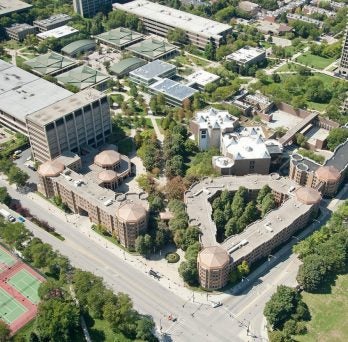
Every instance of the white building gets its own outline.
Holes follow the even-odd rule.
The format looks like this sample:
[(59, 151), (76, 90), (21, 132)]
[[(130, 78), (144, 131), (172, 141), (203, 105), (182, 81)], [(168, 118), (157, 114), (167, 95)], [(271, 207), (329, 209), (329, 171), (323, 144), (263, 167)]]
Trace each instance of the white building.
[(186, 77), (187, 82), (188, 80), (187, 86), (190, 86), (196, 88), (200, 90), (204, 90), (204, 87), (209, 84), (215, 82), (221, 78), (219, 76), (212, 73), (210, 73), (204, 70), (199, 70), (187, 76)]
[(78, 30), (72, 27), (65, 25), (64, 26), (58, 27), (54, 29), (39, 33), (37, 36), (40, 40), (44, 40), (48, 38), (53, 38), (60, 39), (58, 38), (68, 37), (79, 32)]
[(253, 47), (247, 46), (242, 48), (227, 56), (226, 57), (227, 60), (236, 62), (237, 64), (241, 66), (245, 66), (257, 63), (263, 61), (266, 57), (266, 52), (264, 49)]
[(197, 112), (195, 116), (190, 123), (190, 129), (194, 136), (200, 150), (206, 150), (212, 147), (220, 149), (221, 135), (226, 133), (233, 132), (239, 124), (239, 119), (229, 114), (229, 112), (224, 110), (219, 110), (212, 108), (204, 111)]
[(143, 23), (147, 31), (162, 36), (166, 36), (168, 31), (176, 28), (181, 29), (186, 33), (191, 44), (203, 49), (212, 38), (215, 42), (216, 46), (219, 46), (224, 36), (232, 30), (231, 26), (175, 9), (153, 2), (144, 0), (135, 0), (124, 4), (116, 3), (112, 6), (117, 10), (121, 10), (137, 16)]

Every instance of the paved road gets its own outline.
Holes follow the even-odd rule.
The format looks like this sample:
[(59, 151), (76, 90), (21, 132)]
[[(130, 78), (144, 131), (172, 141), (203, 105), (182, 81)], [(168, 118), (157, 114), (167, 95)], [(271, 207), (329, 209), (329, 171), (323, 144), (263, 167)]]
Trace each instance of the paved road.
[[(292, 286), (296, 284), (296, 275), (299, 262), (295, 255), (285, 254), (277, 259), (275, 267), (260, 276), (252, 288), (242, 290), (236, 295), (232, 296), (225, 294), (221, 295), (221, 300), (225, 305), (215, 309), (208, 305), (209, 299), (200, 303), (193, 303), (189, 300), (186, 301), (172, 292), (147, 274), (132, 267), (124, 260), (116, 256), (99, 244), (94, 243), (89, 237), (71, 224), (66, 222), (31, 200), (25, 194), (19, 194), (13, 187), (8, 187), (10, 195), (21, 200), (22, 204), (30, 209), (32, 213), (48, 221), (60, 233), (67, 239), (63, 242), (27, 221), (26, 226), (37, 236), (71, 259), (72, 265), (94, 273), (102, 277), (113, 290), (126, 292), (130, 295), (134, 302), (136, 309), (143, 313), (152, 315), (158, 328), (162, 325), (162, 332), (167, 332), (173, 341), (259, 341), (266, 340), (262, 313), (265, 302), (269, 299), (278, 284), (286, 284)], [(341, 201), (335, 199), (328, 205), (333, 211)], [(168, 313), (179, 319), (174, 323), (167, 320)], [(347, 197), (348, 190), (346, 187), (343, 197)], [(0, 185), (8, 185), (1, 180)], [(247, 330), (248, 324), (250, 331), (248, 337)], [(242, 285), (250, 284), (246, 280)]]

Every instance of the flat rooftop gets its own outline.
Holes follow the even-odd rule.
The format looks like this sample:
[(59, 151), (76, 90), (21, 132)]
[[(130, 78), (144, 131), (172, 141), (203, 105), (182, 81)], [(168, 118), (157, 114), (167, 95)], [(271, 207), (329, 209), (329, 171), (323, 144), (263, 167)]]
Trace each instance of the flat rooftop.
[(338, 146), (335, 151), (333, 156), (329, 159), (326, 161), (325, 166), (333, 166), (335, 167), (341, 172), (347, 168), (348, 162), (348, 140), (346, 140), (346, 142)]
[(0, 60), (0, 110), (14, 117), (20, 121), (24, 122), (26, 116), (52, 104), (73, 95), (71, 92), (21, 69), (13, 65)]
[(32, 7), (33, 6), (29, 4), (24, 2), (25, 1), (13, 0), (0, 0), (0, 16), (7, 15), (11, 13), (28, 9)]
[(61, 22), (65, 22), (70, 20), (71, 18), (72, 17), (66, 14), (55, 14), (57, 15), (53, 15), (48, 18), (40, 20), (35, 20), (34, 23), (36, 25), (46, 26), (60, 23)]
[(54, 38), (58, 39), (64, 37), (69, 36), (78, 32), (80, 32), (78, 30), (70, 26), (65, 25), (60, 27), (37, 34), (37, 37), (40, 39)]
[(302, 215), (306, 214), (312, 206), (300, 202), (295, 197), (291, 197), (283, 203), (278, 209), (270, 211), (264, 218), (255, 222), (247, 227), (243, 232), (228, 239), (222, 243), (222, 247), (228, 251), (239, 244), (244, 240), (246, 240), (247, 244), (229, 253), (233, 260), (239, 260), (254, 250), (259, 246), (265, 243), (284, 229), (289, 226)]
[(187, 82), (188, 80), (188, 85), (191, 85), (196, 84), (203, 87), (206, 85), (216, 81), (221, 78), (219, 76), (212, 73), (210, 73), (204, 70), (199, 70), (195, 72), (187, 76), (186, 75)]
[(195, 33), (202, 36), (211, 37), (220, 37), (225, 31), (231, 30), (231, 26), (185, 12), (178, 10), (149, 1), (143, 0), (136, 0), (123, 4), (117, 3), (113, 5), (114, 8), (128, 12), (140, 17), (146, 18), (154, 21), (162, 23), (167, 26), (168, 25), (174, 28), (179, 28), (185, 31)]
[(231, 60), (233, 60), (237, 62), (245, 63), (254, 59), (266, 53), (264, 49), (252, 47), (247, 46), (242, 48), (227, 56), (226, 55), (226, 59)]
[(197, 92), (197, 90), (170, 79), (166, 78), (165, 78), (156, 82), (149, 87), (151, 89), (161, 93), (177, 100), (182, 101), (190, 97), (195, 93)]
[(130, 74), (143, 79), (146, 80), (150, 80), (159, 77), (163, 74), (172, 70), (176, 70), (176, 66), (165, 62), (160, 60), (156, 60), (154, 61), (149, 63), (137, 69), (130, 72)]
[(65, 98), (31, 114), (27, 119), (37, 124), (43, 126), (59, 118), (64, 114), (69, 113), (82, 107), (94, 101), (96, 101), (106, 96), (92, 87), (75, 94), (68, 92), (70, 96)]
[[(201, 182), (194, 184), (185, 194), (185, 202), (187, 206), (187, 210), (190, 220), (190, 224), (194, 225), (198, 225), (202, 233), (201, 240), (204, 247), (213, 246), (217, 244), (216, 239), (216, 226), (211, 217), (212, 213), (212, 209), (208, 200), (217, 192), (227, 189), (229, 191), (237, 191), (241, 185), (252, 190), (259, 190), (265, 185), (269, 185), (271, 189), (289, 196), (290, 194), (290, 190), (299, 188), (300, 186), (290, 179), (271, 174), (272, 175), (257, 175), (235, 176), (209, 178), (205, 179)], [(294, 211), (291, 211), (286, 213), (296, 218), (296, 212), (294, 215)]]
[(15, 33), (19, 33), (23, 31), (25, 31), (29, 29), (34, 29), (34, 26), (28, 25), (30, 24), (22, 23), (20, 24), (16, 23), (10, 26), (11, 27), (6, 27), (6, 30)]

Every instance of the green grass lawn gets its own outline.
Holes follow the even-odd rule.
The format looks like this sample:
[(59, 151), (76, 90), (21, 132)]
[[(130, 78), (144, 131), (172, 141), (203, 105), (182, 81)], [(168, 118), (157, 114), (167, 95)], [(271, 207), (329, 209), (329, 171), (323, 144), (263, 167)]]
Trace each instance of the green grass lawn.
[(334, 62), (336, 58), (325, 58), (308, 53), (304, 53), (296, 59), (296, 61), (305, 65), (318, 69), (323, 69)]
[(312, 318), (307, 326), (308, 330), (308, 334), (301, 336), (296, 336), (295, 340), (301, 342), (337, 342), (348, 341), (348, 326), (347, 322), (348, 304), (348, 274), (338, 276), (335, 286), (332, 287), (332, 292), (327, 294), (315, 294), (303, 293), (304, 300), (309, 307)]
[(286, 64), (281, 66), (280, 68), (276, 69), (276, 72), (290, 72), (288, 71), (296, 72), (298, 67), (299, 66), (293, 63), (286, 63)]
[(130, 342), (131, 340), (127, 338), (122, 334), (113, 332), (106, 321), (95, 319), (92, 326), (89, 326), (88, 328), (92, 341), (96, 341), (113, 342), (117, 341), (118, 342)]
[(150, 118), (146, 118), (146, 124), (147, 128), (153, 128), (153, 126), (152, 122)]

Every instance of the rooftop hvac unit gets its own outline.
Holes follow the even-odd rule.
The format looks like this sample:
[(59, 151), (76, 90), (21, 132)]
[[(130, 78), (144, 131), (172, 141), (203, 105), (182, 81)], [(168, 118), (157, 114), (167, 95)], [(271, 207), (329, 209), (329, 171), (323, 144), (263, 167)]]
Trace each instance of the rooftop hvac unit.
[(110, 206), (113, 202), (114, 201), (110, 199), (110, 200), (105, 201), (104, 204), (106, 206)]

